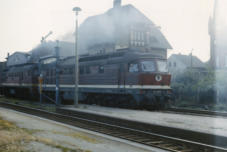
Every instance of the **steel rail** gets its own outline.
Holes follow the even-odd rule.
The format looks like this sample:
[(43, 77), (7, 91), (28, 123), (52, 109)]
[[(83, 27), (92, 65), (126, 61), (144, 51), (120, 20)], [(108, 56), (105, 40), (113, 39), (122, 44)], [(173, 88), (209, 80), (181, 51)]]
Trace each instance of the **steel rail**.
[(214, 152), (212, 151), (222, 152), (227, 151), (227, 148), (224, 148), (205, 144), (181, 139), (149, 132), (140, 130), (112, 124), (102, 122), (84, 118), (74, 116), (70, 116), (57, 113), (54, 113), (42, 110), (31, 108), (26, 107), (13, 104), (6, 103), (0, 102), (0, 106), (3, 107), (8, 108), (25, 113), (26, 113), (48, 119), (78, 127), (102, 133), (116, 137), (132, 141), (146, 145), (154, 147), (157, 147), (166, 150), (176, 152), (181, 152), (179, 151), (186, 152), (201, 152), (199, 151)]
[(163, 111), (160, 112), (173, 113), (187, 114), (194, 115), (208, 116), (211, 117), (220, 117), (227, 118), (227, 112), (210, 111), (208, 110), (196, 110), (192, 109), (180, 108), (169, 108)]

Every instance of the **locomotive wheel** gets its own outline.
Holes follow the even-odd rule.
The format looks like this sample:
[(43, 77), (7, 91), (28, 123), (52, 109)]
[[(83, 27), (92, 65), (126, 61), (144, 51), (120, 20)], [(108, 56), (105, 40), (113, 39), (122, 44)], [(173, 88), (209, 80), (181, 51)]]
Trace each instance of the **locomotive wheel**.
[(139, 106), (136, 101), (132, 96), (131, 97), (130, 95), (128, 100), (130, 101), (130, 108), (133, 109), (139, 109)]

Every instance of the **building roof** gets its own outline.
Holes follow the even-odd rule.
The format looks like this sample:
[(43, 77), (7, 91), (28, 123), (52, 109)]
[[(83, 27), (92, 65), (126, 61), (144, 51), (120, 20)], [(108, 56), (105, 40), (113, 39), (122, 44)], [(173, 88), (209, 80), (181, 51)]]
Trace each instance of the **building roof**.
[[(190, 67), (191, 65), (191, 54), (187, 55), (177, 54), (173, 54), (169, 57), (168, 61), (173, 60), (171, 59), (176, 59), (180, 61), (180, 62), (184, 64), (188, 67)], [(192, 67), (204, 67), (205, 65), (198, 57), (194, 56), (192, 56), (192, 63)]]
[(109, 9), (108, 11), (103, 14), (89, 17), (81, 24), (79, 31), (79, 44), (80, 49), (84, 49), (86, 50), (90, 46), (98, 44), (107, 43), (114, 44), (116, 40), (116, 34), (121, 34), (121, 30), (128, 30), (129, 27), (136, 24), (141, 23), (145, 25), (153, 25), (152, 32), (152, 33), (157, 40), (159, 40), (155, 43), (151, 43), (151, 47), (158, 48), (170, 49), (172, 48), (164, 36), (159, 29), (160, 28), (155, 27), (154, 23), (141, 12), (132, 5), (128, 4), (130, 5), (125, 5), (120, 7), (114, 8)]
[(26, 55), (24, 56), (28, 56), (32, 55), (28, 52), (23, 52), (17, 51), (15, 52), (9, 56), (12, 56), (17, 54)]
[[(132, 5), (127, 5), (121, 6), (114, 8), (112, 8), (103, 14), (98, 15), (89, 17), (83, 22), (79, 28), (79, 55), (88, 53), (88, 50), (91, 46), (103, 44), (110, 44), (110, 46), (114, 46), (117, 38), (116, 34), (119, 34), (127, 30), (130, 26), (138, 23), (142, 23), (144, 25), (153, 25), (152, 32), (151, 32), (158, 41), (151, 43), (149, 47), (167, 49), (171, 49), (170, 45), (164, 36), (159, 29), (155, 26), (153, 22), (137, 9)], [(38, 46), (31, 51), (33, 61), (37, 61), (38, 58), (43, 56), (54, 55), (54, 49), (56, 46), (56, 42), (48, 41)], [(60, 57), (74, 56), (74, 51), (75, 47), (73, 42), (59, 41), (60, 53)], [(68, 40), (74, 39), (73, 34), (67, 35)]]
[[(39, 58), (42, 57), (53, 55), (55, 55), (55, 48), (57, 45), (57, 43), (52, 41), (47, 41), (49, 42), (45, 42), (39, 45), (30, 52), (32, 54), (31, 57), (32, 55), (32, 60), (34, 61), (38, 61)], [(60, 57), (65, 57), (72, 56), (74, 55), (74, 51), (75, 45), (72, 43), (71, 42), (59, 41), (59, 49), (60, 47), (59, 53)]]
[(22, 64), (26, 64), (26, 63), (30, 62), (31, 56), (31, 54), (26, 52), (15, 52), (11, 55), (8, 54), (7, 59), (6, 57), (7, 61), (7, 67), (9, 66), (13, 66)]

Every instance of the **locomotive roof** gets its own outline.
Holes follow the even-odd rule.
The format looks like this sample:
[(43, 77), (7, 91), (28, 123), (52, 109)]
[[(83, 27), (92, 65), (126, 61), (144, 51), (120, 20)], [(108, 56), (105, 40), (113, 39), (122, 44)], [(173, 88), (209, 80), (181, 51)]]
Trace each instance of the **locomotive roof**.
[[(126, 51), (128, 52), (124, 52), (110, 53), (106, 54), (90, 55), (80, 57), (80, 63), (93, 62), (97, 61), (112, 60), (116, 60), (120, 62), (123, 62), (133, 60), (139, 59), (144, 58), (142, 59), (148, 58), (161, 59), (166, 60), (160, 56), (154, 55), (151, 53), (134, 52)], [(70, 56), (72, 57), (68, 57), (62, 60), (63, 63), (61, 64), (65, 65), (74, 64), (75, 62), (75, 56)]]
[(8, 72), (12, 72), (12, 73), (25, 71), (33, 68), (37, 65), (35, 64), (30, 64), (32, 63), (28, 64), (25, 64), (21, 65), (13, 66), (8, 69)]

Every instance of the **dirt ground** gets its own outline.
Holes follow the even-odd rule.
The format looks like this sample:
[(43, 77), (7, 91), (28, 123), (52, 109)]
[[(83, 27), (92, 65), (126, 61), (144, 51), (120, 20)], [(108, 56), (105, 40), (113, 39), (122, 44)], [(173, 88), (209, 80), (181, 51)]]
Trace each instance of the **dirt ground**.
[(10, 110), (0, 108), (0, 152), (149, 152), (158, 152), (163, 151), (158, 149), (139, 145), (129, 142), (123, 142), (120, 140), (115, 140), (115, 138), (111, 138), (106, 136), (103, 136), (81, 129), (65, 125), (33, 116), (24, 114)]

